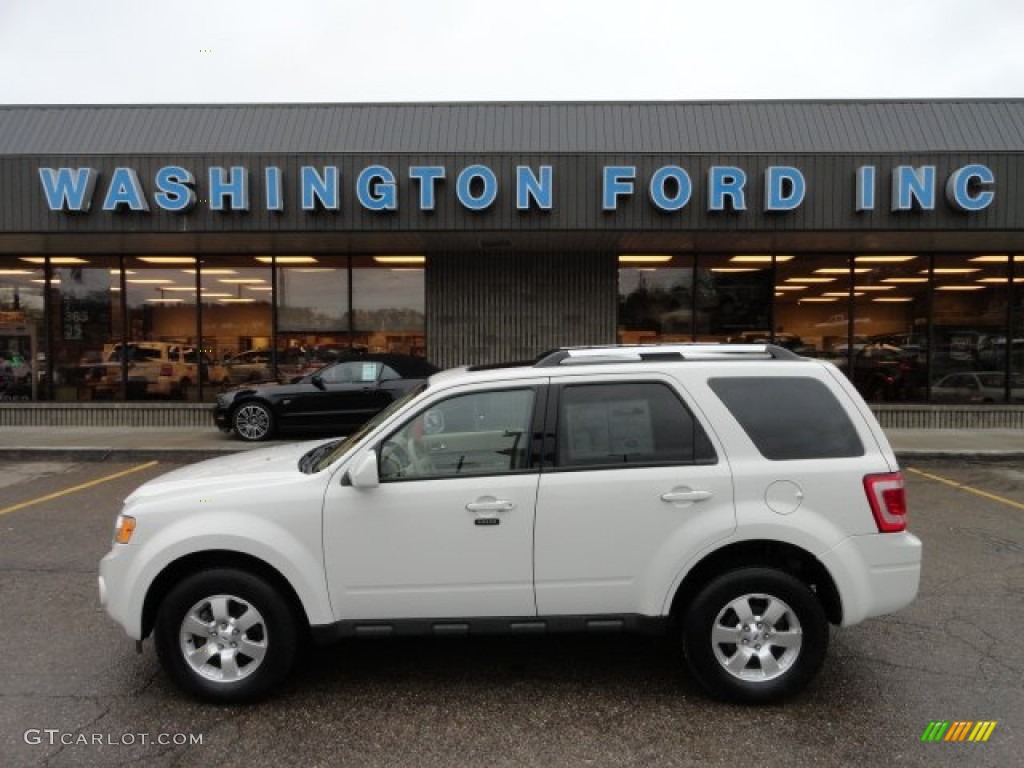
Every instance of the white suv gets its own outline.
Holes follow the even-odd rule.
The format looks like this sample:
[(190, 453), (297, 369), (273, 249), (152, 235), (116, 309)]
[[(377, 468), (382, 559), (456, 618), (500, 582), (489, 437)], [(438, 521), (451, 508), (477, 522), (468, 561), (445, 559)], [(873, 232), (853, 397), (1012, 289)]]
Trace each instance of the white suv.
[(632, 631), (671, 633), (696, 680), (714, 696), (763, 703), (798, 692), (811, 680), (825, 659), (830, 624), (847, 626), (909, 605), (918, 589), (922, 544), (907, 531), (904, 488), (895, 457), (868, 406), (834, 365), (763, 344), (564, 349), (545, 355), (535, 363), (450, 370), (436, 375), (343, 441), (282, 446), (203, 462), (150, 481), (129, 496), (116, 523), (115, 542), (100, 567), (100, 597), (109, 614), (138, 642), (152, 633), (164, 668), (184, 689), (207, 699), (240, 702), (265, 693), (285, 676), (303, 642), (356, 636)]
[(174, 343), (151, 341), (130, 342), (122, 348), (122, 344), (109, 344), (104, 346), (101, 364), (91, 366), (85, 378), (96, 399), (113, 397), (120, 391), (123, 357), (127, 357), (126, 366), (128, 375), (129, 397), (149, 395), (188, 399), (191, 388), (198, 384), (201, 376), (204, 383), (223, 385), (228, 384), (228, 373), (224, 367), (211, 361), (206, 353), (202, 353), (202, 369), (197, 349)]

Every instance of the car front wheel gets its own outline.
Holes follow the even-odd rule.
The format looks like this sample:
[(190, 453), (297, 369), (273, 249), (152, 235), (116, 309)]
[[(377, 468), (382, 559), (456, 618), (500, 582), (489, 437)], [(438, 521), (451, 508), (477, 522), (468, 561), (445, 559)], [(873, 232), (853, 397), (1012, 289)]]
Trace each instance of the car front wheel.
[(250, 701), (266, 693), (288, 674), (295, 656), (297, 636), (294, 618), (286, 603), (268, 582), (248, 572), (231, 569), (215, 569), (195, 573), (176, 585), (165, 598), (158, 613), (155, 629), (156, 648), (162, 665), (170, 677), (184, 690), (203, 699), (225, 703)]
[(232, 421), (234, 432), (244, 441), (260, 441), (268, 439), (273, 434), (274, 422), (273, 415), (267, 406), (258, 402), (248, 402), (241, 405), (235, 410)]
[(682, 641), (688, 665), (696, 680), (712, 695), (725, 700), (747, 703), (766, 703), (788, 697), (802, 690), (818, 672), (825, 658), (829, 636), (828, 622), (817, 598), (805, 584), (788, 573), (770, 568), (745, 568), (728, 572), (714, 579), (699, 592), (683, 618)]

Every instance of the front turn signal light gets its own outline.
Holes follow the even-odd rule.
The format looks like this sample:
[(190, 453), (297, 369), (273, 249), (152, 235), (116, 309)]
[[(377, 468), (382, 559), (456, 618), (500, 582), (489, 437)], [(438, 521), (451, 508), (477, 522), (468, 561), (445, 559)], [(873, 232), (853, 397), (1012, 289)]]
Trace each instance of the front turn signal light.
[(128, 544), (136, 528), (136, 520), (132, 517), (124, 515), (119, 515), (116, 522), (114, 539), (115, 543), (122, 544)]

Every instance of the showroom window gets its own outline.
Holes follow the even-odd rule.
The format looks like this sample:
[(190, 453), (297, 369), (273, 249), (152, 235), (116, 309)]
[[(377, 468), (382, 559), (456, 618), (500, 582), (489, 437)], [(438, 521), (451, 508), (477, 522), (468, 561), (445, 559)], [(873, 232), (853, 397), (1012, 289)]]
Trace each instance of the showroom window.
[[(1006, 375), (1020, 368), (1021, 346), (1015, 351), (1013, 338), (1008, 345), (1007, 330), (1012, 314), (1011, 262), (1008, 255), (979, 254), (969, 257), (940, 255), (934, 257), (933, 279), (932, 382), (935, 400), (973, 403), (1006, 402)], [(973, 386), (962, 386), (970, 380)]]
[(53, 384), (52, 397), (57, 400), (72, 401), (99, 399), (118, 399), (121, 395), (121, 365), (112, 365), (109, 377), (106, 363), (121, 336), (123, 322), (119, 260), (117, 256), (90, 255), (81, 257), (51, 257), (51, 289), (50, 338), (52, 345)]
[(927, 255), (901, 254), (866, 254), (855, 256), (854, 311), (856, 335), (854, 346), (853, 366), (855, 383), (866, 398), (873, 401), (921, 401), (926, 398), (929, 378), (928, 367), (928, 322), (931, 301), (930, 274), (931, 257)]
[(225, 255), (204, 257), (200, 266), (200, 326), (204, 359), (203, 382), (203, 400), (212, 400), (221, 386), (257, 381), (273, 380), (275, 376), (271, 351), (273, 299), (272, 269), (270, 265), (255, 260), (250, 256)]
[(44, 379), (46, 352), (45, 313), (45, 272), (41, 259), (30, 262), (22, 259), (12, 258), (0, 260), (0, 401), (18, 401), (44, 399), (46, 383)]
[(692, 341), (695, 330), (694, 320), (696, 311), (706, 311), (705, 301), (700, 303), (700, 309), (695, 308), (695, 294), (693, 257), (688, 255), (625, 254), (618, 256), (618, 343), (629, 344), (687, 342)]
[(425, 337), (425, 302), (424, 279), (425, 257), (420, 255), (352, 256), (352, 334), (353, 344), (364, 347), (369, 351), (406, 354), (423, 356), (426, 352)]
[(772, 327), (773, 256), (760, 254), (712, 255), (697, 255), (695, 275), (695, 328), (697, 341), (743, 342), (770, 336)]
[(201, 375), (199, 366), (186, 360), (186, 349), (194, 357), (198, 337), (196, 259), (191, 256), (144, 256), (125, 256), (123, 260), (127, 330), (125, 338), (128, 353), (132, 348), (158, 351), (159, 357), (147, 356), (147, 364), (128, 359), (131, 368), (127, 371), (128, 396), (129, 400), (148, 399), (195, 400), (199, 397)]
[(849, 257), (841, 254), (800, 254), (777, 255), (773, 289), (774, 309), (772, 318), (774, 340), (802, 355), (827, 359), (844, 368), (849, 364), (851, 330), (855, 351), (863, 341), (851, 313), (850, 294), (851, 278)]

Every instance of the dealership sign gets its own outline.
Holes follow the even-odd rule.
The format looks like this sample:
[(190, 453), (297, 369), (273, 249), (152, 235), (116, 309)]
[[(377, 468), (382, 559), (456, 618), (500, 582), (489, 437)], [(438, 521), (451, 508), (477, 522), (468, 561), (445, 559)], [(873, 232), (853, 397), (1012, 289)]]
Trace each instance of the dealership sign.
[[(253, 206), (250, 188), (252, 173), (246, 166), (208, 167), (200, 200), (200, 186), (194, 174), (184, 166), (170, 165), (158, 168), (150, 185), (144, 185), (135, 168), (117, 167), (100, 185), (99, 172), (91, 167), (38, 168), (42, 191), (51, 212), (88, 213), (96, 203), (105, 211), (147, 212), (154, 208), (173, 213), (187, 213), (200, 204), (219, 212), (246, 212)], [(602, 211), (613, 214), (629, 198), (642, 198), (654, 208), (667, 213), (681, 211), (691, 204), (696, 184), (704, 185), (707, 212), (744, 211), (754, 205), (765, 212), (784, 213), (800, 209), (808, 194), (808, 184), (800, 168), (786, 165), (769, 166), (753, 181), (741, 166), (713, 165), (702, 178), (696, 179), (681, 165), (664, 165), (645, 176), (633, 165), (603, 165), (598, 178)], [(873, 164), (857, 167), (853, 180), (856, 212), (867, 212), (886, 206), (892, 211), (934, 211), (941, 197), (954, 210), (973, 213), (988, 208), (995, 200), (995, 174), (982, 164), (967, 164), (940, 178), (935, 165), (899, 165), (892, 169), (886, 181)], [(454, 199), (467, 211), (484, 211), (495, 205), (503, 193), (496, 171), (484, 164), (475, 164), (451, 171), (443, 165), (412, 165), (403, 181), (385, 165), (366, 165), (349, 184), (359, 206), (370, 212), (398, 211), (400, 183), (411, 184), (417, 210), (427, 213), (435, 210), (438, 196), (450, 179), (454, 180)], [(305, 212), (341, 210), (343, 182), (339, 166), (300, 166), (293, 204)], [(518, 166), (510, 183), (510, 196), (518, 212), (553, 210), (556, 176), (552, 165)], [(260, 204), (266, 211), (285, 212), (284, 174), (278, 165), (262, 168)], [(889, 194), (884, 204), (879, 190), (887, 185)]]

